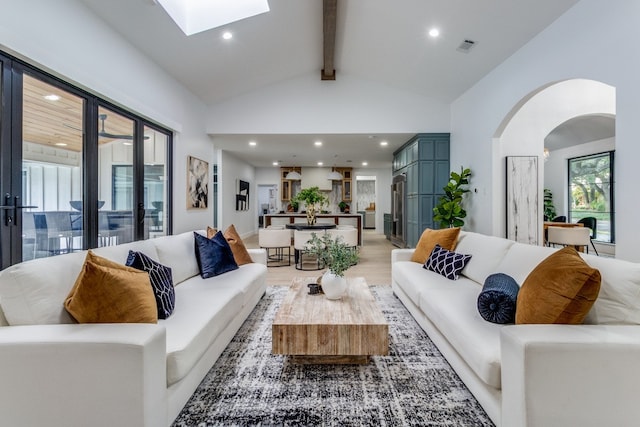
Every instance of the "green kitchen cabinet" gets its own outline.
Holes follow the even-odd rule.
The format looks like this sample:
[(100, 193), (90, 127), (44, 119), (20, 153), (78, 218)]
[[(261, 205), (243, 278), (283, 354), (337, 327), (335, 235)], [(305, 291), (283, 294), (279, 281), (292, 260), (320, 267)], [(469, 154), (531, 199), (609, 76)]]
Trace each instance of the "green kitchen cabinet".
[(406, 247), (415, 247), (424, 229), (438, 227), (433, 221), (433, 209), (438, 199), (443, 193), (443, 187), (447, 184), (450, 174), (450, 133), (423, 133), (415, 135), (394, 153), (393, 164), (393, 175), (405, 174), (406, 178), (404, 201), (404, 210), (402, 214), (405, 233), (404, 239)]

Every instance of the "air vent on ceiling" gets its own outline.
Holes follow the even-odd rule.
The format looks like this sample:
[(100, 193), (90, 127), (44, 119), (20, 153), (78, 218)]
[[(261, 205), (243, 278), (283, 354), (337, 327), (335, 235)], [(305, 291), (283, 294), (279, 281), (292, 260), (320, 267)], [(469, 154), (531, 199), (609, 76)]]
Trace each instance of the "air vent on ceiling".
[(467, 53), (475, 46), (476, 42), (472, 40), (468, 39), (466, 39), (458, 46), (457, 51), (464, 53)]

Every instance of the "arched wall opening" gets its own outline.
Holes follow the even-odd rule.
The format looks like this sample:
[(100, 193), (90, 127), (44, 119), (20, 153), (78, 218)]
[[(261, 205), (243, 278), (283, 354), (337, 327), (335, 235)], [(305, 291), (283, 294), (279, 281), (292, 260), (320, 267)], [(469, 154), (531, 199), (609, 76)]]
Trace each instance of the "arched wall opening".
[[(598, 81), (583, 79), (571, 79), (545, 85), (531, 92), (517, 103), (505, 117), (494, 134), (492, 147), (493, 171), (493, 205), (504, 207), (495, 211), (493, 217), (493, 226), (494, 234), (506, 237), (506, 174), (505, 157), (510, 156), (538, 156), (537, 192), (538, 216), (536, 227), (538, 228), (538, 244), (542, 244), (543, 202), (543, 190), (545, 186), (545, 165), (544, 158), (545, 138), (562, 124), (577, 117), (586, 116), (601, 116), (616, 117), (616, 88)], [(558, 203), (568, 193), (564, 192), (554, 196), (554, 202)], [(553, 188), (562, 188), (563, 183), (554, 183)], [(563, 179), (566, 188), (566, 172)]]

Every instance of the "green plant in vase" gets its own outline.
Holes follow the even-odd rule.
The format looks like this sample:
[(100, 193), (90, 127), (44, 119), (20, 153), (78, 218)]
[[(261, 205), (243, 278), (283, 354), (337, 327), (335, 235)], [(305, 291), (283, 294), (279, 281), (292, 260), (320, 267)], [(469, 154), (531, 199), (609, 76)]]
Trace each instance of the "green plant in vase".
[(328, 203), (327, 197), (321, 192), (317, 186), (303, 189), (293, 197), (291, 201), (304, 202), (307, 216), (307, 222), (310, 226), (316, 223), (315, 214), (317, 209), (323, 205)]
[(437, 205), (433, 210), (434, 213), (433, 220), (438, 223), (441, 228), (460, 227), (464, 225), (463, 217), (464, 219), (468, 213), (462, 207), (463, 196), (470, 191), (468, 188), (469, 180), (471, 173), (470, 169), (461, 167), (460, 174), (452, 171), (450, 175), (450, 180), (443, 188), (445, 194), (439, 198)]
[(326, 266), (328, 270), (321, 277), (321, 283), (324, 294), (329, 299), (337, 299), (341, 297), (346, 290), (347, 283), (344, 274), (348, 268), (357, 263), (359, 259), (357, 250), (347, 245), (343, 240), (342, 236), (338, 236), (334, 239), (329, 233), (324, 233), (319, 236), (315, 233), (311, 233), (311, 238), (306, 244), (304, 253), (317, 256), (320, 262)]

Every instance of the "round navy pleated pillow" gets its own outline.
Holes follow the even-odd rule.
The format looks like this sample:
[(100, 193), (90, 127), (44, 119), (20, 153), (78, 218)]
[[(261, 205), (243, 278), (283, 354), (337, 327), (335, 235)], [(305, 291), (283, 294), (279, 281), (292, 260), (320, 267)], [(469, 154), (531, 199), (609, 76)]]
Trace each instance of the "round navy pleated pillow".
[(517, 296), (520, 288), (515, 280), (511, 277), (502, 273), (496, 273), (487, 277), (482, 290), (478, 297), (477, 304), (478, 310), (483, 319), (493, 323), (502, 324), (515, 323), (516, 304)]

